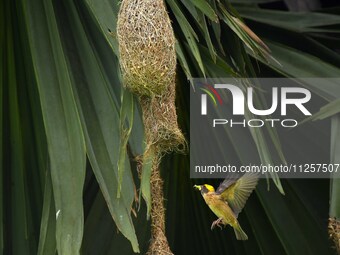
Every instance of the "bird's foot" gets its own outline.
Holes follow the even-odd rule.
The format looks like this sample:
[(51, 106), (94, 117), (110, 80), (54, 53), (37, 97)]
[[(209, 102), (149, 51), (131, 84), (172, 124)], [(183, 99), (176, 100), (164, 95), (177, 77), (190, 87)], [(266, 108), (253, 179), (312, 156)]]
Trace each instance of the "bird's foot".
[(216, 225), (217, 226), (222, 229), (222, 226), (219, 224), (221, 223), (223, 219), (221, 218), (218, 219), (212, 223), (211, 228), (212, 231)]

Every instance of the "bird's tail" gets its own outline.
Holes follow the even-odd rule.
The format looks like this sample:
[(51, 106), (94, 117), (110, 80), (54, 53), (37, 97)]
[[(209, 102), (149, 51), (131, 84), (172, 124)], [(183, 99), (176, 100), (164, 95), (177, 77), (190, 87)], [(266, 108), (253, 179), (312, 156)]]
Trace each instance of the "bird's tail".
[(237, 240), (248, 240), (248, 237), (241, 227), (239, 223), (237, 221), (237, 225), (234, 228), (234, 230), (236, 237)]

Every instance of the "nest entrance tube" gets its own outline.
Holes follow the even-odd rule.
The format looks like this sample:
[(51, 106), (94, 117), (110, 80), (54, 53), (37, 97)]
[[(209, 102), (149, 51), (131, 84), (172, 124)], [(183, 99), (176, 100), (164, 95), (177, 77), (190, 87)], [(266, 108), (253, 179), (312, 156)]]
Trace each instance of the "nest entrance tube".
[(150, 180), (152, 197), (151, 200), (152, 205), (151, 212), (151, 234), (152, 238), (150, 244), (149, 249), (147, 253), (148, 255), (169, 254), (173, 254), (170, 249), (165, 233), (165, 212), (163, 190), (163, 181), (160, 174), (159, 168), (159, 164), (155, 161), (152, 171)]
[(173, 151), (180, 151), (185, 149), (185, 139), (178, 126), (175, 104), (176, 56), (174, 35), (170, 20), (163, 0), (123, 0), (119, 12), (117, 26), (117, 34), (119, 46), (119, 55), (124, 85), (128, 89), (138, 97), (142, 109), (146, 144), (145, 155), (151, 150), (155, 152), (155, 158), (152, 164), (152, 170), (150, 179), (151, 191), (151, 242), (147, 254), (172, 254), (165, 233), (165, 212), (163, 190), (163, 181), (160, 176), (159, 163), (164, 154)]

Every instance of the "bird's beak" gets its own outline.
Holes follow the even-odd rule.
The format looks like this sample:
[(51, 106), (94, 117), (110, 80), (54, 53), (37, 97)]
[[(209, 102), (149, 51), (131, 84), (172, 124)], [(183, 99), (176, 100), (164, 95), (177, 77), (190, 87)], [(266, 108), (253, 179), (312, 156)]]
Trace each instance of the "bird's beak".
[(193, 187), (199, 190), (203, 189), (202, 188), (201, 185), (194, 185)]

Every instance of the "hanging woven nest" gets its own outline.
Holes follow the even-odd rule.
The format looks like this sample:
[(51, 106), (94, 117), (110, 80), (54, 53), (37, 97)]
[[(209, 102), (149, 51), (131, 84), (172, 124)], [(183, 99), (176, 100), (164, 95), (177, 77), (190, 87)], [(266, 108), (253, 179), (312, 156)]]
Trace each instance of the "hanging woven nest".
[(184, 137), (178, 126), (175, 104), (176, 57), (175, 44), (175, 39), (170, 20), (163, 0), (123, 0), (119, 11), (117, 26), (117, 34), (119, 46), (121, 70), (125, 87), (138, 96), (143, 113), (143, 119), (145, 131), (146, 149), (144, 153), (146, 155), (151, 151), (155, 152), (150, 180), (151, 188), (151, 242), (147, 254), (172, 254), (165, 233), (165, 212), (163, 192), (163, 182), (160, 175), (159, 162), (164, 154), (171, 151), (183, 151), (186, 145)]
[(142, 109), (147, 143), (147, 149), (151, 146), (156, 146), (157, 151), (161, 154), (171, 151), (176, 151), (184, 149), (185, 140), (181, 132), (178, 127), (175, 103), (176, 56), (175, 45), (175, 39), (170, 19), (166, 10), (163, 0), (123, 0), (119, 12), (117, 26), (117, 33), (119, 46), (120, 62), (125, 88), (126, 87), (132, 92), (139, 96)]
[(117, 32), (119, 44), (120, 62), (124, 81), (126, 87), (139, 96), (148, 96), (161, 95), (165, 92), (167, 87), (175, 82), (176, 65), (175, 39), (170, 20), (164, 4), (162, 0), (124, 0), (121, 5), (117, 26)]

